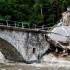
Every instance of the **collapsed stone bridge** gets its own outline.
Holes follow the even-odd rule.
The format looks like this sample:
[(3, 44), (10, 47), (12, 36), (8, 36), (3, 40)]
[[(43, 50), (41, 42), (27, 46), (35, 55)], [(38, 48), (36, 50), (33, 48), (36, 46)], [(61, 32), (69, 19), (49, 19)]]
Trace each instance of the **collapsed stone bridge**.
[(38, 30), (36, 29), (37, 30), (33, 29), (29, 29), (23, 28), (24, 29), (20, 28), (17, 28), (16, 26), (16, 28), (4, 26), (0, 26), (0, 50), (6, 59), (14, 61), (24, 61), (25, 60), (30, 61), (34, 60), (37, 61), (41, 55), (42, 54), (48, 49), (49, 45), (46, 41), (45, 38), (44, 34), (46, 33), (43, 31)]

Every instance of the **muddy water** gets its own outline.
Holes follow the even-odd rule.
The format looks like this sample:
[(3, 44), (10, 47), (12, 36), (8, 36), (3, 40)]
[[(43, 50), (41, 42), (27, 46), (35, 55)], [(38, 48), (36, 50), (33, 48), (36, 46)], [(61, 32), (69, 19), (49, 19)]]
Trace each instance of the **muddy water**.
[(70, 70), (70, 59), (69, 61), (70, 57), (64, 58), (60, 58), (62, 57), (58, 58), (54, 57), (56, 56), (50, 55), (46, 55), (43, 59), (47, 61), (42, 61), (42, 63), (38, 63), (28, 64), (15, 62), (10, 62), (0, 63), (0, 70)]
[(43, 59), (47, 61), (42, 61), (42, 63), (38, 63), (28, 64), (15, 62), (14, 64), (14, 62), (10, 63), (10, 62), (1, 63), (0, 66), (0, 70), (70, 70), (70, 57), (62, 58), (63, 57), (58, 58), (52, 55), (46, 55), (46, 57), (45, 55)]
[(32, 65), (28, 64), (18, 63), (11, 64), (13, 63), (8, 63), (4, 64), (0, 64), (0, 70), (70, 70), (70, 65), (65, 65), (67, 66), (56, 64), (58, 63), (51, 64), (47, 63), (49, 64), (32, 64), (34, 65), (30, 64)]

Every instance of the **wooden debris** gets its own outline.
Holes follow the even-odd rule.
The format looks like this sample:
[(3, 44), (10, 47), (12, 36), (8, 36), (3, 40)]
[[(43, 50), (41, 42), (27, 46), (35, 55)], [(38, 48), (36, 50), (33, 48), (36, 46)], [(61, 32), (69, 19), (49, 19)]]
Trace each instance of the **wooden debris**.
[[(57, 42), (51, 39), (49, 36), (45, 35), (46, 40), (50, 45), (52, 47), (51, 49), (52, 51), (52, 48), (57, 48), (52, 52), (50, 50), (50, 53), (54, 54), (56, 56), (64, 57), (68, 55), (70, 53), (68, 51), (70, 48), (69, 44), (67, 42), (64, 46), (62, 42), (62, 44), (59, 42)], [(61, 49), (63, 49), (64, 50), (59, 50)], [(59, 49), (59, 48), (60, 48), (60, 49)]]

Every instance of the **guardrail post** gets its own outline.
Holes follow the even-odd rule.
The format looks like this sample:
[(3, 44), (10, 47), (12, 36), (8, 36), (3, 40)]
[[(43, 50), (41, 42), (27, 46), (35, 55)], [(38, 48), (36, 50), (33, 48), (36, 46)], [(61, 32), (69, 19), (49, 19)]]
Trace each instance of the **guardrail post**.
[(33, 24), (33, 26), (36, 30), (36, 24)]
[(22, 28), (24, 28), (23, 23), (22, 21)]
[(28, 23), (28, 28), (30, 28), (30, 25)]
[(44, 29), (44, 25), (42, 25), (42, 29)]
[(36, 23), (35, 25), (35, 30), (36, 28)]
[(16, 26), (16, 21), (15, 23), (15, 28)]
[(6, 19), (7, 27), (10, 26), (8, 25), (8, 21)]

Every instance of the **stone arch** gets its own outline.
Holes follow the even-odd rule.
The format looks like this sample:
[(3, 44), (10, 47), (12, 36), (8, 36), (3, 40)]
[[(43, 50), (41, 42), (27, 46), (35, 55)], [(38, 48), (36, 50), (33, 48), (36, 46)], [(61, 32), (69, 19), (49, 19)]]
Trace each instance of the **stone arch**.
[(11, 44), (11, 45), (15, 47), (18, 52), (20, 53), (23, 58), (26, 58), (25, 50), (24, 46), (25, 48), (25, 40), (27, 36), (26, 34), (28, 34), (20, 31), (10, 30), (0, 29), (0, 38), (4, 39), (5, 40)]
[[(14, 55), (13, 56), (10, 54), (9, 55), (12, 56), (11, 58), (7, 56), (5, 56), (7, 59), (9, 59), (9, 60), (14, 60), (15, 59), (15, 61), (17, 60), (18, 62), (20, 58), (20, 61), (26, 62), (25, 63), (31, 63), (31, 61), (33, 62), (34, 60), (37, 60), (38, 61), (40, 58), (39, 57), (41, 57), (42, 54), (45, 53), (45, 51), (47, 51), (49, 47), (49, 45), (48, 42), (46, 42), (45, 35), (41, 33), (36, 33), (36, 32), (25, 32), (23, 31), (22, 33), (21, 31), (15, 31), (15, 30), (5, 30), (5, 29), (0, 29), (0, 37), (2, 41), (1, 42), (3, 41), (4, 42), (4, 44), (6, 43), (6, 44), (8, 44), (8, 46), (7, 49), (6, 49), (6, 45), (5, 45), (5, 50), (4, 50), (4, 48), (2, 49), (2, 51), (1, 51), (5, 55), (4, 51), (6, 52), (7, 51), (7, 49), (10, 50), (12, 48), (13, 49), (13, 48), (16, 48), (15, 51), (18, 52), (16, 53), (13, 50), (11, 50), (12, 53), (14, 54), (17, 55), (17, 53), (19, 53), (19, 56), (16, 56), (16, 58), (12, 58), (12, 57), (14, 57)], [(35, 50), (33, 48), (37, 48)], [(36, 58), (34, 59), (34, 55)], [(11, 46), (9, 47), (9, 46)], [(10, 53), (10, 51), (9, 52)], [(32, 53), (32, 52), (34, 52)], [(8, 53), (7, 54), (8, 55)], [(6, 50), (6, 51), (5, 51)], [(12, 59), (11, 58), (12, 58)]]
[(21, 62), (19, 61), (23, 61), (23, 57), (21, 55), (12, 44), (11, 44), (7, 41), (1, 38), (0, 39), (0, 50), (4, 56), (7, 60), (16, 61)]

